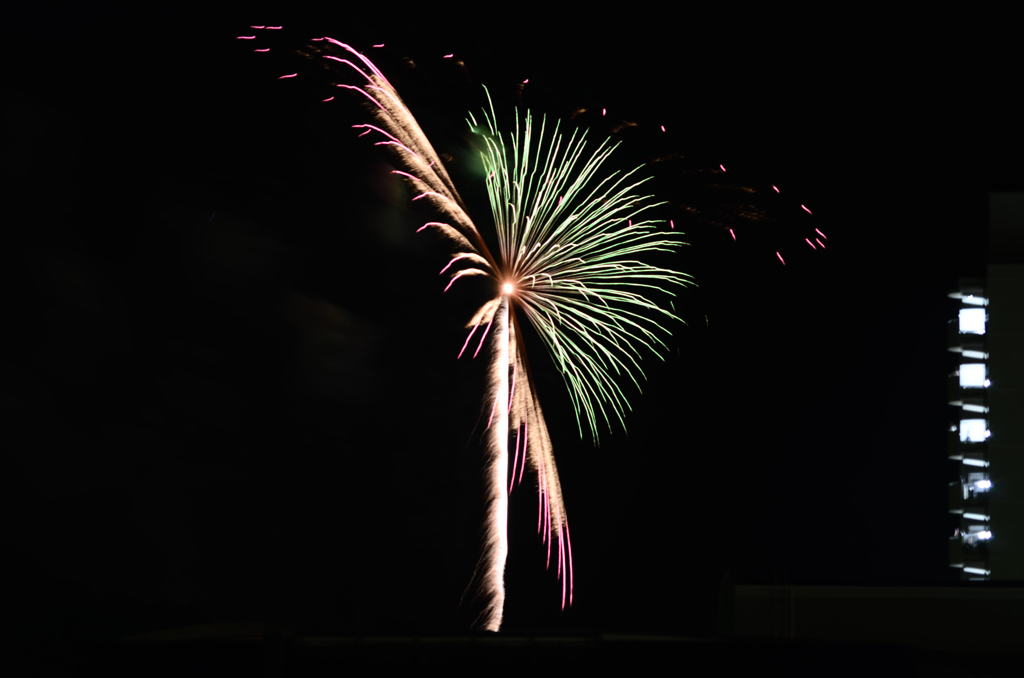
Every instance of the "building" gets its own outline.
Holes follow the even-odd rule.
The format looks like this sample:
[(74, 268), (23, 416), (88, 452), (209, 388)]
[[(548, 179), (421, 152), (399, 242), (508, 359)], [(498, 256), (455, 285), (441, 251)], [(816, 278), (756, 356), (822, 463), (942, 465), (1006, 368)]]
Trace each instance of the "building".
[(990, 194), (990, 251), (985, 280), (964, 280), (949, 296), (955, 300), (948, 345), (955, 359), (949, 387), (952, 412), (948, 456), (954, 463), (950, 485), (950, 566), (960, 569), (965, 580), (1024, 581), (1024, 192), (996, 192)]

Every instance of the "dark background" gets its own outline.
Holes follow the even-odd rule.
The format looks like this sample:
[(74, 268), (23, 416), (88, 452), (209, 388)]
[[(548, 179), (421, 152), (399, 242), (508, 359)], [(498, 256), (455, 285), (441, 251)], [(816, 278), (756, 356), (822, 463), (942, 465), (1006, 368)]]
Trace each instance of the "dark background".
[[(1020, 104), (1010, 102), (1017, 64), (994, 19), (709, 16), (692, 12), (671, 20), (644, 9), (616, 16), (524, 15), (511, 9), (506, 21), (420, 14), (382, 17), (331, 10), (295, 16), (181, 6), (141, 13), (110, 6), (24, 10), (4, 25), (3, 345), (0, 380), (8, 484), (9, 612), (26, 641), (43, 649), (177, 626), (258, 621), (306, 632), (459, 632), (473, 616), (472, 600), (459, 604), (478, 552), (483, 362), (454, 361), (469, 313), (487, 292), (473, 284), (441, 296), (445, 244), (414, 229), (430, 214), (409, 206), (407, 189), (387, 173), (387, 157), (349, 129), (367, 118), (352, 95), (323, 105), (323, 74), (291, 52), (321, 33), (367, 48), (396, 85), (454, 172), (479, 222), (487, 223), (463, 118), (484, 103), (480, 83), (490, 86), (502, 116), (517, 102), (625, 139), (618, 163), (650, 162), (665, 211), (691, 237), (677, 264), (701, 283), (677, 305), (685, 319), (666, 363), (650, 362), (650, 382), (628, 425), (595, 448), (580, 439), (559, 378), (538, 356), (538, 382), (558, 455), (576, 549), (577, 605), (560, 614), (556, 579), (544, 570), (530, 482), (512, 494), (507, 630), (584, 629), (710, 634), (716, 629), (720, 593), (730, 582), (931, 583), (950, 581), (946, 563), (945, 328), (952, 309), (945, 297), (959, 275), (981, 273), (986, 257), (986, 190), (1021, 185)], [(267, 21), (286, 25), (267, 55), (234, 38)], [(801, 237), (816, 226), (830, 236), (826, 252), (810, 252)]]

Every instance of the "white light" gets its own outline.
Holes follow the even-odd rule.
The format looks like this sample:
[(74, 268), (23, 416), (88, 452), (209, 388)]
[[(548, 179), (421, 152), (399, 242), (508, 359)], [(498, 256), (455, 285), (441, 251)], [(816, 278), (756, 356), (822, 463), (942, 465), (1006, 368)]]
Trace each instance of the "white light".
[(986, 406), (965, 403), (961, 406), (963, 410), (968, 412), (987, 413), (990, 409)]
[(962, 297), (962, 301), (967, 304), (978, 306), (984, 306), (988, 305), (988, 299), (985, 297), (972, 295), (968, 294), (968, 295)]
[(987, 369), (985, 364), (981, 363), (964, 363), (959, 366), (959, 383), (962, 388), (982, 388), (989, 385), (987, 378)]
[(971, 567), (964, 567), (963, 570), (966, 573), (985, 575), (991, 574), (991, 571), (986, 569)]
[(989, 358), (989, 354), (985, 352), (981, 351), (973, 350), (963, 350), (962, 355), (967, 358), (984, 360)]
[(988, 515), (984, 514), (970, 512), (966, 512), (962, 514), (964, 518), (972, 520), (985, 521), (985, 522), (989, 521), (990, 517)]
[(986, 491), (991, 489), (993, 485), (991, 480), (987, 479), (981, 479), (973, 482), (973, 484), (976, 490), (981, 491)]
[(515, 287), (513, 283), (509, 282), (505, 282), (502, 286), (502, 293), (505, 295), (511, 295), (515, 291)]
[(980, 467), (987, 467), (991, 464), (988, 461), (979, 459), (969, 458), (963, 458), (961, 462), (965, 465)]
[(959, 433), (960, 442), (970, 442), (974, 443), (983, 442), (989, 438), (991, 434), (987, 427), (987, 420), (980, 418), (973, 418), (969, 419), (960, 419)]
[(986, 310), (982, 308), (965, 308), (959, 310), (959, 332), (963, 334), (974, 334), (981, 335), (985, 334), (986, 326)]
[(977, 539), (982, 540), (991, 540), (992, 536), (992, 532), (989, 530), (982, 530), (976, 533)]

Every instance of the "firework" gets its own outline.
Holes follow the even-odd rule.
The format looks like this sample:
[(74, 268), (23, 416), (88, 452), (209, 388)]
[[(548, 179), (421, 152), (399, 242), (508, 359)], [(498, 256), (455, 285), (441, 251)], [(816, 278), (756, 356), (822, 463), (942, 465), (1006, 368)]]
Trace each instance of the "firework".
[(562, 608), (573, 603), (573, 567), (571, 537), (550, 437), (530, 373), (521, 328), (527, 323), (535, 330), (564, 379), (581, 436), (588, 434), (597, 442), (601, 430), (623, 423), (630, 406), (626, 389), (639, 387), (645, 376), (641, 364), (645, 353), (663, 357), (676, 315), (656, 304), (653, 298), (670, 297), (692, 281), (686, 274), (642, 261), (641, 257), (674, 252), (683, 243), (679, 232), (648, 216), (659, 204), (644, 189), (648, 180), (639, 169), (609, 172), (607, 162), (617, 145), (607, 140), (592, 144), (584, 131), (563, 132), (560, 123), (517, 111), (511, 133), (500, 131), (490, 96), (480, 119), (471, 114), (468, 123), (480, 142), (497, 248), (489, 247), (420, 126), (383, 73), (364, 54), (330, 37), (317, 40), (330, 47), (321, 54), (358, 82), (336, 84), (365, 98), (376, 120), (355, 127), (391, 152), (399, 168), (392, 171), (412, 186), (415, 200), (431, 203), (441, 218), (418, 229), (436, 231), (453, 243), (452, 258), (440, 272), (449, 277), (445, 291), (463, 277), (482, 276), (494, 282), (494, 295), (471, 316), (459, 358), (472, 348), (475, 357), (490, 337), (486, 530), (476, 577), (485, 604), (478, 621), (482, 629), (499, 630), (502, 618), (507, 537), (508, 494), (522, 481), (527, 465), (537, 480), (538, 531), (560, 580)]

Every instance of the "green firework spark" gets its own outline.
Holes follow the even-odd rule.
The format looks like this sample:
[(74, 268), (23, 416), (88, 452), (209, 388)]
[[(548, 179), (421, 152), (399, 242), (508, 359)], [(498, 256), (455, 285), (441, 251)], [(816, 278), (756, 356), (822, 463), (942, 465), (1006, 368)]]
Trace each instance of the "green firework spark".
[(680, 288), (694, 283), (690, 275), (641, 261), (638, 257), (655, 252), (674, 252), (684, 243), (680, 232), (662, 230), (663, 221), (647, 217), (652, 209), (664, 204), (643, 191), (650, 178), (641, 175), (642, 165), (627, 172), (606, 169), (606, 162), (619, 144), (607, 139), (595, 145), (577, 128), (566, 136), (559, 121), (552, 125), (542, 115), (538, 130), (533, 113), (516, 111), (514, 129), (509, 133), (500, 132), (488, 92), (488, 109), (483, 110), (483, 125), (470, 113), (470, 129), (484, 141), (482, 156), (498, 245), (497, 278), (514, 286), (513, 304), (537, 331), (562, 374), (574, 408), (581, 437), (585, 427), (598, 442), (601, 421), (610, 429), (613, 419), (625, 426), (625, 413), (632, 408), (621, 383), (628, 379), (639, 391), (646, 376), (641, 365), (644, 350), (664, 359), (671, 322), (683, 320), (653, 301), (651, 294), (673, 297)]

